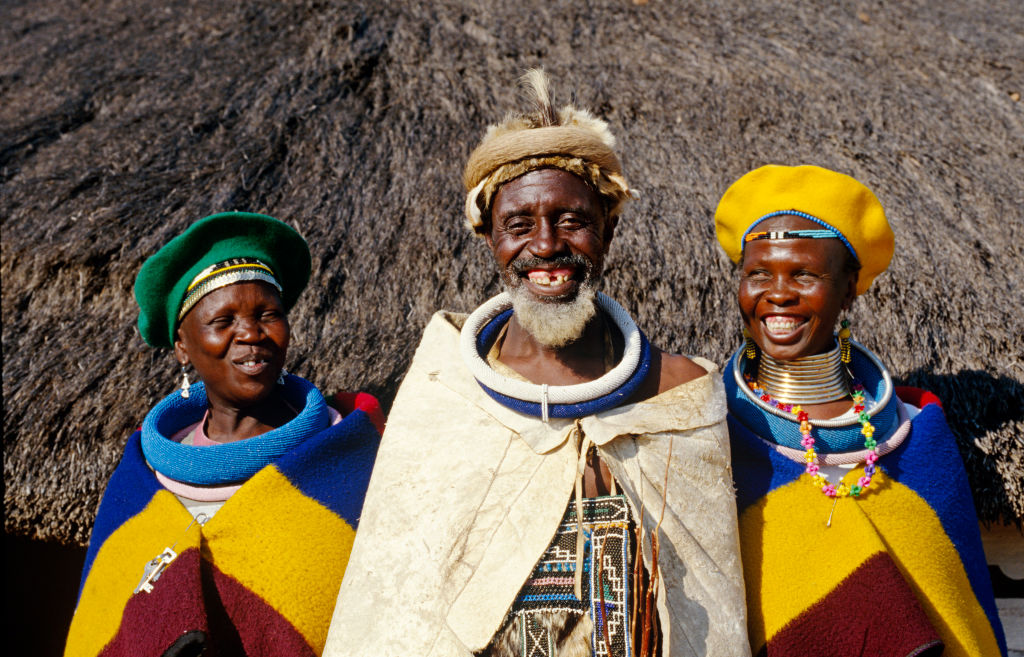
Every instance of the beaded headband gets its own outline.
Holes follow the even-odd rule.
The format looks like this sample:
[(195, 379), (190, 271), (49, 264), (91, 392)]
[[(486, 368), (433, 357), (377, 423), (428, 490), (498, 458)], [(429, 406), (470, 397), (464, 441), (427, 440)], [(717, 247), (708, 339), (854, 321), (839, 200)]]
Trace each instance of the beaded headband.
[[(752, 222), (743, 235), (743, 244), (756, 240), (771, 239), (807, 238), (816, 239), (839, 239), (859, 263), (860, 259), (854, 248), (842, 233), (824, 221), (807, 213), (794, 210), (772, 211)], [(821, 225), (824, 229), (808, 230), (778, 231), (768, 231), (750, 232), (761, 222), (774, 216), (791, 215), (807, 219)]]
[(835, 239), (836, 235), (832, 231), (821, 229), (823, 230), (804, 230), (782, 231), (763, 231), (748, 233), (743, 240), (747, 242), (766, 239), (770, 240), (803, 238), (818, 239)]
[(181, 320), (185, 315), (201, 298), (217, 289), (240, 282), (251, 281), (262, 281), (274, 286), (280, 294), (283, 289), (269, 266), (254, 258), (233, 258), (210, 266), (200, 272), (189, 285), (177, 316), (177, 321)]

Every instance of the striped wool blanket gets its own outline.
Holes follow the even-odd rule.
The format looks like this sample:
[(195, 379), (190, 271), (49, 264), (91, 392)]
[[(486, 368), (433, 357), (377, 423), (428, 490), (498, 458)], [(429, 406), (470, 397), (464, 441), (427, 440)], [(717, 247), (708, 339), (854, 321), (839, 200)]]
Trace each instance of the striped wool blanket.
[[(104, 494), (87, 553), (79, 597), (65, 652), (66, 656), (122, 655), (136, 657), (188, 654), (223, 655), (276, 656), (319, 655), (323, 649), (336, 596), (348, 559), (383, 426), (381, 407), (371, 395), (341, 394), (334, 399), (344, 417), (340, 422), (313, 435), (247, 480), (203, 526), (198, 523), (175, 496), (162, 487), (144, 459), (138, 430), (130, 439)], [(169, 547), (177, 554), (148, 591), (135, 592), (147, 564)]]
[[(791, 657), (833, 655), (875, 657), (942, 654), (946, 657), (989, 657), (1006, 654), (1005, 640), (997, 614), (971, 495), (961, 458), (937, 398), (920, 390), (902, 387), (896, 391), (905, 402), (923, 407), (911, 422), (910, 433), (896, 449), (882, 457), (868, 492), (859, 498), (842, 498), (835, 504), (810, 482), (803, 465), (781, 454), (731, 413), (729, 418), (747, 596), (749, 633), (753, 654)], [(862, 464), (843, 479), (853, 482), (863, 474)]]

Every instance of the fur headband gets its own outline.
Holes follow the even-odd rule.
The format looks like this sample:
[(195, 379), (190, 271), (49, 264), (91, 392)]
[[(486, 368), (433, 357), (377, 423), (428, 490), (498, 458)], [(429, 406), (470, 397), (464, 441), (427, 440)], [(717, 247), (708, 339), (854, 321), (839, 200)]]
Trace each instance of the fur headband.
[(621, 165), (614, 151), (615, 140), (606, 122), (593, 116), (590, 112), (567, 105), (556, 112), (551, 104), (547, 77), (541, 70), (533, 69), (523, 77), (523, 82), (533, 93), (535, 112), (524, 115), (510, 115), (501, 123), (490, 126), (481, 142), (471, 155), (464, 171), (464, 183), (468, 192), (465, 209), (469, 227), (481, 235), (495, 194), (501, 185), (530, 171), (543, 168), (559, 168), (579, 176), (606, 200), (610, 217), (617, 216), (632, 193), (622, 173)]

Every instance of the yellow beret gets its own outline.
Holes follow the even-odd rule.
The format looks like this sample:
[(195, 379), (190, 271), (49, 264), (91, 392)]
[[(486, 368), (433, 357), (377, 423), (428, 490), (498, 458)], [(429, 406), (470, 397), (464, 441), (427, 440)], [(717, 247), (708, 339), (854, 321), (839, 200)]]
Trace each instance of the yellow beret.
[(861, 295), (869, 288), (875, 277), (888, 267), (894, 251), (894, 236), (879, 201), (867, 187), (849, 176), (816, 166), (806, 165), (793, 167), (777, 165), (767, 165), (747, 173), (729, 187), (720, 201), (715, 213), (716, 237), (730, 259), (738, 263), (742, 258), (745, 236), (759, 222), (777, 214), (796, 213), (834, 231), (861, 264), (856, 293)]

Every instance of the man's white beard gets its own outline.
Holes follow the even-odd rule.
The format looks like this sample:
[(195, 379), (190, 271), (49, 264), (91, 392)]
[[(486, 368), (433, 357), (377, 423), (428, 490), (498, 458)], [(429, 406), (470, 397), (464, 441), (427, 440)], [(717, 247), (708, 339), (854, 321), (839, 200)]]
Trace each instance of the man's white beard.
[(580, 287), (574, 299), (568, 302), (552, 301), (548, 302), (540, 301), (521, 285), (507, 288), (511, 297), (516, 320), (534, 339), (546, 346), (556, 348), (564, 346), (581, 338), (588, 323), (596, 314), (596, 286), (592, 280), (586, 280)]

